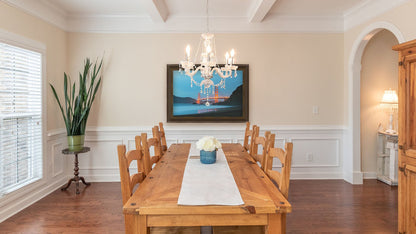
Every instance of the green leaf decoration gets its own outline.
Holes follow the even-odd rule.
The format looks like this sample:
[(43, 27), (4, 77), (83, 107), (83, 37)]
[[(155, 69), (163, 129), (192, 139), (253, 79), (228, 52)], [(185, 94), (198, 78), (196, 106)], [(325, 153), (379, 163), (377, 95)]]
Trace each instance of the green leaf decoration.
[(83, 71), (79, 73), (78, 90), (78, 94), (76, 95), (77, 84), (71, 82), (70, 76), (64, 73), (64, 85), (63, 89), (64, 95), (64, 105), (62, 105), (58, 95), (53, 85), (49, 84), (60, 109), (66, 127), (67, 135), (69, 136), (80, 135), (84, 135), (88, 117), (94, 100), (101, 83), (101, 69), (103, 64), (103, 60), (102, 58), (98, 64), (98, 59), (93, 64), (90, 59), (86, 58), (84, 62)]

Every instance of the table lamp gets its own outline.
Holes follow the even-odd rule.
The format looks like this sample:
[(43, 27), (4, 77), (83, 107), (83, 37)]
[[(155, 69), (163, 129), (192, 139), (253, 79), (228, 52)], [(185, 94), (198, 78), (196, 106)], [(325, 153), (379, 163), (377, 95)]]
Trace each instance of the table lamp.
[(398, 133), (394, 130), (393, 129), (393, 118), (394, 110), (398, 108), (398, 97), (395, 90), (390, 89), (384, 91), (384, 94), (381, 101), (381, 105), (382, 105), (389, 108), (389, 115), (390, 113), (389, 120), (389, 127), (385, 132), (387, 133), (394, 134)]

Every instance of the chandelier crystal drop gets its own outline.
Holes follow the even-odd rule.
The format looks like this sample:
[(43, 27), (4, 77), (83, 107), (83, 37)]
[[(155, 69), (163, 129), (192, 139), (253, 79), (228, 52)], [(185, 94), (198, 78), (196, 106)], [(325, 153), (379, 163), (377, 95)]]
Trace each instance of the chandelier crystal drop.
[[(238, 66), (234, 65), (235, 57), (235, 51), (233, 49), (225, 54), (225, 64), (221, 67), (217, 62), (215, 42), (215, 38), (214, 34), (209, 33), (208, 14), (208, 0), (206, 3), (207, 19), (207, 33), (201, 34), (199, 46), (193, 59), (191, 57), (191, 49), (189, 44), (186, 48), (185, 58), (186, 59), (180, 62), (180, 69), (184, 71), (186, 75), (190, 77), (191, 81), (191, 86), (196, 85), (201, 87), (201, 93), (208, 94), (212, 90), (213, 93), (215, 89), (209, 89), (212, 87), (218, 87), (225, 88), (225, 78), (236, 77)], [(193, 78), (198, 71), (201, 73), (202, 81), (198, 82)], [(212, 80), (214, 73), (218, 74), (220, 81), (216, 83)], [(199, 64), (195, 63), (199, 57)]]

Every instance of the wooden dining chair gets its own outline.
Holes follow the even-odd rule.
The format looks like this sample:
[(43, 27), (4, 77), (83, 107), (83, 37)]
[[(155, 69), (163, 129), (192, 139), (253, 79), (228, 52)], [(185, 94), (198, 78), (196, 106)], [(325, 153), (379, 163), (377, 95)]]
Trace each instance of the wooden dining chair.
[(253, 142), (252, 141), (253, 137), (255, 137), (255, 135), (253, 136), (254, 131), (252, 130), (258, 125), (253, 125), (253, 129), (250, 129), (250, 122), (246, 122), (246, 128), (244, 138), (243, 148), (248, 152), (251, 152), (251, 147)]
[[(266, 174), (269, 178), (277, 183), (279, 189), (284, 196), (288, 198), (289, 187), (291, 167), (293, 147), (293, 143), (287, 142), (285, 145), (285, 149), (270, 147), (268, 148), (266, 156), (266, 161), (264, 170)], [(273, 170), (272, 171), (273, 161), (274, 158), (278, 158), (281, 163), (281, 170), (280, 172)], [(269, 136), (274, 137), (275, 136)]]
[[(271, 135), (271, 131), (266, 131), (264, 136), (259, 136), (259, 127), (254, 125), (253, 130), (253, 134), (251, 150), (250, 154), (251, 156), (255, 161), (260, 163), (260, 166), (263, 171), (264, 169), (266, 159), (266, 155), (267, 147), (269, 143), (269, 136)], [(259, 146), (261, 146), (262, 151), (260, 154), (259, 151)], [(271, 145), (272, 143), (274, 147), (274, 142), (270, 142)]]
[(159, 122), (159, 129), (160, 141), (162, 148), (162, 153), (165, 154), (167, 150), (167, 145), (165, 132), (164, 127), (162, 122)]
[[(148, 175), (152, 169), (153, 165), (157, 163), (160, 159), (162, 156), (159, 139), (155, 137), (151, 138), (147, 138), (147, 133), (142, 133), (141, 136), (141, 142), (136, 142), (136, 149), (140, 150), (143, 152), (144, 160), (144, 169), (145, 175)], [(150, 153), (152, 149), (153, 153)]]
[(165, 139), (165, 134), (163, 126), (163, 123), (160, 122), (158, 127), (156, 124), (152, 129), (152, 131), (153, 137), (159, 139), (160, 145), (159, 143), (160, 151), (162, 156), (166, 153), (167, 149), (166, 138)]
[[(291, 165), (292, 161), (293, 143), (287, 142), (284, 150), (280, 148), (268, 147), (266, 157), (266, 161), (264, 170), (267, 176), (277, 184), (280, 191), (285, 197), (287, 199), (288, 199), (290, 179)], [(281, 172), (272, 170), (273, 164), (273, 158), (278, 158), (281, 163)], [(282, 213), (282, 223), (285, 224), (286, 222), (286, 213)], [(268, 137), (273, 137), (274, 142), (274, 136), (273, 135)]]
[[(126, 145), (117, 145), (119, 164), (121, 187), (122, 196), (123, 204), (125, 204), (131, 196), (136, 185), (142, 182), (146, 176), (144, 172), (144, 159), (142, 151), (137, 149), (131, 150), (126, 153)], [(130, 165), (135, 159), (137, 162), (137, 168), (138, 172), (136, 174), (130, 175)], [(136, 140), (140, 140), (140, 136), (136, 136)]]
[[(123, 205), (127, 203), (134, 191), (135, 187), (144, 180), (145, 176), (144, 169), (144, 156), (141, 150), (135, 149), (136, 150), (131, 150), (126, 153), (126, 145), (118, 145), (117, 147), (120, 175), (121, 189), (122, 197), (122, 201)], [(137, 160), (137, 170), (138, 172), (132, 175), (130, 173), (130, 166), (133, 160)], [(125, 224), (127, 229), (129, 224), (134, 223), (134, 217), (131, 215), (125, 215)], [(136, 136), (135, 140), (140, 142), (140, 136)]]

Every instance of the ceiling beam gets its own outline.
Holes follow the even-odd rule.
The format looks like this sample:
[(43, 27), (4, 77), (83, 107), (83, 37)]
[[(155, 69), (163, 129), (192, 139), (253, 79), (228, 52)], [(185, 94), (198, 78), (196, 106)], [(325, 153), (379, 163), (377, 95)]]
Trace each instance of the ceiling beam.
[(153, 22), (162, 23), (166, 21), (168, 17), (169, 13), (165, 0), (144, 0), (145, 4), (147, 11), (147, 12), (153, 21)]
[(252, 23), (258, 23), (262, 22), (265, 17), (275, 3), (276, 2), (280, 0), (258, 0), (256, 5), (253, 11), (250, 13), (249, 18), (249, 22)]

